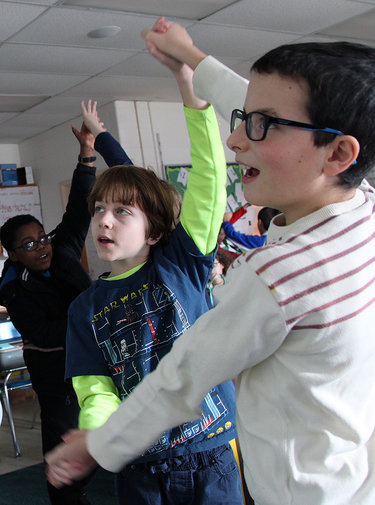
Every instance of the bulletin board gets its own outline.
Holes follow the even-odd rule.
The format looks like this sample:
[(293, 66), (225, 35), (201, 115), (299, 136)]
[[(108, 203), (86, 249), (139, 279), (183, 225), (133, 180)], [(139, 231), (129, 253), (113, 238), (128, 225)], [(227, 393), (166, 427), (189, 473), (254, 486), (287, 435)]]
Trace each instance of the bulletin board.
[[(227, 193), (227, 203), (229, 211), (233, 212), (243, 205), (245, 201), (243, 194), (242, 183), (241, 181), (242, 177), (242, 170), (238, 164), (234, 163), (227, 163), (227, 181), (226, 185)], [(192, 167), (192, 165), (167, 165), (164, 167), (168, 182), (183, 196), (187, 186), (188, 177), (189, 171)]]
[(2, 226), (8, 218), (21, 214), (30, 214), (37, 218), (42, 223), (42, 219), (40, 201), (39, 190), (37, 185), (28, 185), (26, 186), (16, 186), (0, 187), (0, 226)]

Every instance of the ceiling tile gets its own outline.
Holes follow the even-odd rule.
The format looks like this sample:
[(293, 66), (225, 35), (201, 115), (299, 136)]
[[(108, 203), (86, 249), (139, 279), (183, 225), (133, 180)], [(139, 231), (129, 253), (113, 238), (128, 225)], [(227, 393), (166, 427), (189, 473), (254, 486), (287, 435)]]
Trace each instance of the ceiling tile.
[(100, 105), (102, 105), (102, 99), (123, 100), (140, 100), (181, 101), (180, 95), (174, 78), (163, 78), (157, 77), (146, 79), (142, 77), (132, 76), (117, 77), (105, 76), (103, 77), (95, 77), (80, 85), (74, 87), (61, 94), (62, 97), (78, 97), (81, 99), (86, 100), (90, 98), (97, 99)]
[(138, 13), (154, 14), (155, 16), (166, 15), (171, 19), (176, 17), (181, 18), (195, 19), (196, 20), (201, 19), (233, 3), (233, 0), (158, 0), (157, 2), (148, 0), (128, 0), (125, 2), (122, 0), (105, 0), (105, 7), (102, 0), (65, 0), (62, 4), (73, 6), (82, 6), (94, 8), (101, 8)]
[[(129, 50), (141, 50), (145, 49), (145, 43), (140, 33), (143, 28), (153, 25), (156, 17), (118, 13), (114, 14), (104, 10), (100, 12), (57, 7), (48, 11), (43, 17), (38, 19), (31, 25), (25, 28), (13, 37), (9, 41), (28, 43), (86, 47), (109, 48), (115, 48)], [(116, 25), (123, 28), (118, 34), (112, 37), (101, 39), (96, 39), (86, 36), (90, 31), (99, 27), (108, 25)]]
[(16, 115), (16, 113), (0, 113), (0, 124), (6, 121), (7, 121)]
[(370, 40), (375, 41), (375, 7), (371, 11), (341, 23), (335, 25), (320, 32), (322, 34), (344, 37), (349, 37), (353, 39)]
[(46, 7), (31, 5), (27, 5), (15, 3), (0, 2), (0, 41), (4, 41), (17, 32), (33, 20), (37, 18), (46, 10)]
[[(314, 35), (310, 35), (302, 37), (297, 41), (302, 43), (306, 42), (333, 42), (342, 41), (344, 37), (329, 35), (316, 34)], [(345, 41), (355, 43), (360, 43), (365, 44), (371, 47), (375, 47), (375, 40), (371, 41), (367, 39), (352, 39), (348, 37), (345, 37)]]
[(29, 127), (21, 126), (23, 125), (10, 126), (8, 121), (4, 123), (0, 124), (0, 144), (9, 143), (18, 143), (22, 140), (32, 137), (38, 134), (42, 133), (43, 130), (36, 125)]
[(51, 74), (53, 75), (39, 74), (29, 74), (21, 75), (17, 73), (8, 72), (10, 73), (0, 72), (1, 92), (7, 94), (38, 95), (54, 95), (83, 81), (88, 78), (85, 76), (78, 76)]
[(8, 71), (31, 72), (36, 73), (40, 72), (73, 74), (88, 75), (95, 75), (124, 60), (129, 55), (126, 51), (111, 50), (96, 48), (79, 48), (56, 46), (25, 44), (6, 43), (0, 47), (1, 71)]
[[(52, 116), (56, 114), (60, 116), (65, 115), (67, 120), (70, 118), (81, 117), (80, 103), (84, 98), (84, 96), (65, 97), (59, 96), (58, 97), (50, 98), (46, 100), (25, 112), (24, 115), (35, 114), (43, 114), (47, 115)], [(110, 98), (106, 99), (101, 98), (100, 102), (100, 106), (104, 105), (114, 100), (111, 96)]]
[(279, 45), (289, 43), (295, 40), (295, 35), (265, 31), (240, 28), (234, 30), (228, 26), (218, 26), (202, 23), (198, 23), (193, 26), (188, 28), (188, 30), (193, 39), (195, 44), (207, 54), (211, 54), (219, 58), (228, 56), (232, 57), (251, 58), (263, 54), (269, 50)]
[[(47, 98), (46, 96), (39, 96), (41, 95), (34, 96), (30, 96), (19, 94), (14, 94), (10, 93), (8, 94), (2, 93), (4, 94), (0, 94), (0, 110), (3, 112), (22, 112), (39, 103)], [(1, 86), (1, 90), (3, 91), (3, 86)]]
[[(20, 0), (19, 4), (20, 3), (25, 4), (32, 4), (41, 5), (52, 6), (61, 3), (61, 0)], [(14, 3), (18, 0), (10, 0)]]
[(236, 3), (205, 19), (205, 22), (209, 22), (254, 28), (272, 30), (279, 32), (289, 32), (299, 34), (311, 33), (370, 10), (372, 6), (365, 3), (359, 3), (346, 0), (284, 0), (280, 1), (270, 0), (263, 0), (259, 2), (252, 0), (241, 0)]
[(149, 77), (171, 77), (172, 75), (169, 69), (162, 65), (146, 52), (144, 53), (138, 53), (130, 57), (123, 62), (106, 70), (102, 75), (120, 76), (125, 75), (129, 75)]
[(51, 115), (27, 113), (29, 114), (21, 114), (13, 118), (7, 123), (10, 129), (11, 128), (15, 127), (37, 129), (40, 131), (43, 131), (65, 122), (70, 119), (64, 114), (57, 114)]

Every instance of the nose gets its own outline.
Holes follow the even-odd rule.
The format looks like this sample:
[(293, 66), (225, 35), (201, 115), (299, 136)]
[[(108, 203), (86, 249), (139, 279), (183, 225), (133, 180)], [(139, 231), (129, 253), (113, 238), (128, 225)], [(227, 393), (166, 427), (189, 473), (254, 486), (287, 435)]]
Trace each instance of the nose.
[(246, 129), (245, 122), (242, 122), (231, 134), (228, 138), (226, 143), (229, 148), (230, 149), (235, 152), (242, 151), (246, 150), (249, 146), (249, 140), (246, 133)]
[(44, 249), (46, 245), (47, 244), (44, 244), (38, 240), (37, 242), (37, 246), (36, 248), (37, 250)]
[(104, 228), (110, 229), (112, 228), (112, 224), (111, 213), (108, 211), (104, 211), (103, 213), (99, 214), (99, 226), (100, 226)]

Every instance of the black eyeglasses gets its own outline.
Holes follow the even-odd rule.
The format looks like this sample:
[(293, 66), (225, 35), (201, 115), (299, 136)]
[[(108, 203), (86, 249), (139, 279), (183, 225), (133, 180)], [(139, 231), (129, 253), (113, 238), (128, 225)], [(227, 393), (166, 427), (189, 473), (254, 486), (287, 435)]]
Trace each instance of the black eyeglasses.
[(230, 129), (231, 133), (245, 120), (246, 132), (248, 138), (253, 141), (261, 141), (265, 139), (269, 128), (274, 124), (276, 124), (293, 127), (304, 129), (310, 131), (317, 131), (331, 133), (331, 134), (343, 136), (344, 132), (330, 128), (321, 128), (310, 124), (284, 119), (273, 117), (263, 113), (255, 112), (246, 113), (245, 111), (238, 109), (234, 109), (231, 114)]
[(53, 237), (54, 236), (50, 234), (42, 236), (39, 240), (31, 241), (27, 242), (19, 246), (18, 246), (13, 249), (14, 250), (21, 248), (25, 249), (28, 252), (34, 251), (38, 248), (38, 244), (40, 244), (44, 246), (51, 243)]

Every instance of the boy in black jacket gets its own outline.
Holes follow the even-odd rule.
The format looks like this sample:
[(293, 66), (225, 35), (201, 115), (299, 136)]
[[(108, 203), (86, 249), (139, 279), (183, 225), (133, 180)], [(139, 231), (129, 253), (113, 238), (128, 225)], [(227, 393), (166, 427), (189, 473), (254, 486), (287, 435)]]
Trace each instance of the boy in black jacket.
[[(90, 215), (87, 208), (87, 197), (95, 180), (94, 153), (94, 138), (83, 124), (80, 132), (73, 127), (73, 132), (80, 144), (80, 160), (74, 173), (67, 207), (61, 222), (50, 234), (46, 234), (42, 224), (32, 215), (19, 215), (8, 220), (1, 229), (0, 239), (9, 256), (3, 270), (0, 288), (0, 303), (6, 307), (13, 323), (22, 336), (24, 344), (24, 359), (30, 374), (33, 387), (38, 397), (41, 411), (42, 450), (44, 454), (61, 442), (61, 435), (71, 428), (77, 427), (79, 407), (72, 385), (64, 381), (65, 365), (65, 341), (68, 307), (78, 294), (90, 286), (91, 281), (80, 260), (90, 221)], [(48, 492), (52, 505), (64, 505), (89, 504), (83, 489), (83, 483), (79, 482), (72, 487), (57, 489), (48, 483)]]

